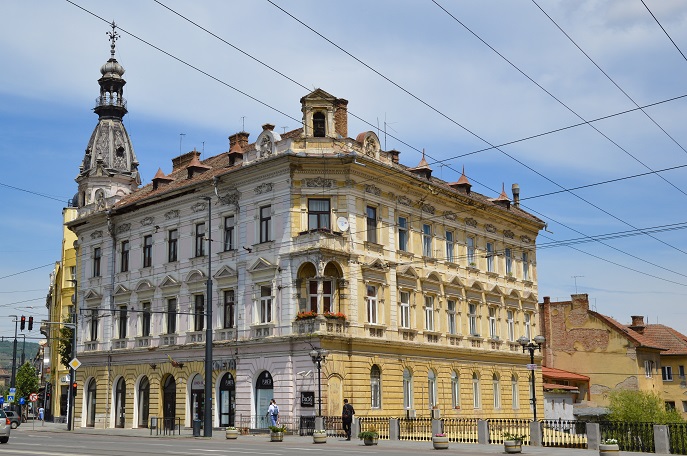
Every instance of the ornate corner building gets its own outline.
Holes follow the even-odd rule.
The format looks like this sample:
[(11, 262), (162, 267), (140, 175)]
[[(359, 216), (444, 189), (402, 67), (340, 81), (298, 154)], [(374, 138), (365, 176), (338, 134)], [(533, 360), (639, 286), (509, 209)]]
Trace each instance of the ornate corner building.
[[(78, 174), (77, 217), (66, 225), (78, 236), (78, 358), (83, 364), (77, 372), (76, 426), (147, 427), (152, 417), (178, 420), (186, 427), (205, 413), (205, 381), (211, 381), (213, 426), (240, 425), (263, 426), (270, 398), (276, 398), (282, 417), (312, 416), (320, 399), (325, 415), (338, 415), (347, 397), (361, 416), (531, 416), (527, 362), (516, 339), (538, 334), (537, 280), (535, 240), (544, 223), (521, 209), (516, 192), (512, 202), (504, 192), (495, 200), (474, 192), (465, 174), (452, 184), (435, 178), (424, 157), (416, 168), (401, 165), (398, 150), (383, 151), (375, 132), (363, 132), (354, 139), (348, 136), (347, 101), (318, 89), (301, 98), (302, 128), (280, 134), (268, 123), (252, 143), (246, 131), (230, 135), (230, 150), (202, 160), (195, 150), (172, 159), (172, 172), (158, 171), (151, 183), (140, 187), (136, 156), (121, 119), (125, 114), (123, 67), (114, 59), (114, 46), (111, 59), (103, 66), (95, 112), (100, 116)], [(206, 311), (212, 306), (212, 378), (205, 380)], [(321, 399), (318, 395), (318, 373), (309, 352), (320, 347), (329, 351), (321, 370)], [(206, 290), (209, 277), (213, 285), (210, 297)]]

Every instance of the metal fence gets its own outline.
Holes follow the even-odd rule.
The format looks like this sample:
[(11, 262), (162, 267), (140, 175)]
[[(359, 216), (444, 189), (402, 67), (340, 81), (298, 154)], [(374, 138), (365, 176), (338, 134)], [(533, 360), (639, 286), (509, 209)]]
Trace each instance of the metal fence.
[(181, 431), (181, 417), (172, 418), (168, 417), (163, 417), (151, 416), (150, 421), (149, 427), (151, 436), (155, 431), (155, 435), (172, 435), (176, 434), (180, 435)]
[(542, 430), (542, 445), (548, 447), (559, 447), (587, 449), (587, 444), (586, 423), (582, 421), (572, 420), (541, 420)]
[(379, 439), (389, 439), (390, 425), (390, 417), (360, 417), (359, 421), (360, 423), (360, 430), (361, 432), (373, 430), (377, 432)]
[(450, 442), (467, 443), (478, 443), (478, 424), (477, 426), (478, 419), (476, 418), (459, 419), (455, 418), (446, 418), (441, 420), (442, 422), (443, 431), (448, 437)]
[(654, 438), (654, 423), (636, 423), (608, 421), (599, 421), (601, 436), (602, 440), (611, 439), (617, 439), (620, 451), (629, 451), (655, 453)]
[(399, 435), (399, 440), (426, 441), (430, 441), (432, 438), (432, 418), (401, 418), (399, 421), (399, 426), (400, 430)]
[(523, 445), (530, 445), (530, 433), (529, 426), (530, 420), (526, 419), (517, 419), (487, 419), (489, 432), (489, 443), (494, 444), (503, 444), (506, 434), (521, 436), (523, 437), (522, 441)]
[(681, 454), (683, 455), (687, 454), (687, 423), (671, 423), (667, 424), (669, 433), (670, 453), (673, 454)]
[[(266, 431), (271, 424), (271, 422), (268, 415), (248, 415), (240, 414), (235, 417), (235, 426), (245, 433), (247, 431)], [(293, 434), (297, 432), (300, 424), (295, 416), (279, 413), (278, 424), (286, 427), (286, 434)]]
[[(325, 429), (327, 432), (327, 436), (332, 437), (345, 437), (345, 434), (343, 430), (342, 420), (340, 416), (324, 416)], [(299, 425), (298, 428), (298, 434), (301, 436), (311, 436), (315, 428), (315, 416), (309, 415), (311, 416), (300, 416), (298, 420)]]

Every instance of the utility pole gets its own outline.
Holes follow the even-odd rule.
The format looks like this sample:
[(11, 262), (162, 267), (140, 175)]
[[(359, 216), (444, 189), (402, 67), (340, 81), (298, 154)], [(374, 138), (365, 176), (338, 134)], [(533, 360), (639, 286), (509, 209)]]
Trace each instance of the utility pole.
[(17, 341), (17, 331), (18, 315), (9, 315), (10, 317), (14, 317), (15, 329), (13, 344), (13, 352), (12, 365), (11, 380), (10, 387), (15, 389), (16, 385), (16, 363)]
[(204, 437), (212, 437), (212, 426), (213, 422), (212, 405), (212, 358), (212, 338), (213, 320), (212, 316), (213, 312), (211, 263), (212, 259), (212, 215), (211, 207), (212, 201), (211, 197), (201, 197), (208, 203), (208, 226), (206, 231), (208, 244), (208, 262), (207, 285), (206, 295), (207, 294), (205, 356), (205, 384), (204, 393), (205, 397), (204, 410)]

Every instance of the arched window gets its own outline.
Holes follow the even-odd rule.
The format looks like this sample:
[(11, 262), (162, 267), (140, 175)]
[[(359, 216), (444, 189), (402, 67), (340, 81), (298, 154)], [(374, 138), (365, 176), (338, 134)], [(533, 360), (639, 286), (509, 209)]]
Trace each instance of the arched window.
[(325, 114), (322, 112), (315, 112), (313, 115), (313, 137), (326, 137), (325, 118)]
[(403, 374), (403, 403), (406, 410), (412, 409), (413, 405), (413, 398), (412, 375), (410, 371), (406, 367)]
[(431, 409), (437, 406), (437, 392), (436, 373), (430, 369), (428, 373), (428, 393), (429, 405)]
[(501, 409), (501, 400), (500, 381), (499, 377), (495, 372), (492, 377), (493, 395), (493, 405), (494, 409)]
[(138, 413), (138, 427), (143, 428), (148, 427), (149, 408), (150, 386), (149, 381), (147, 377), (143, 377), (140, 381), (138, 387), (138, 395), (137, 399)]
[(480, 408), (480, 383), (478, 374), (475, 372), (472, 376), (473, 401), (473, 406), (476, 410)]
[(519, 409), (519, 400), (518, 383), (516, 375), (512, 375), (511, 380), (512, 403), (512, 407), (515, 411), (515, 409)]
[(459, 375), (455, 370), (451, 374), (451, 382), (452, 404), (452, 408), (456, 409), (460, 408), (460, 379)]
[(371, 398), (371, 408), (376, 409), (381, 408), (381, 371), (378, 365), (373, 365), (370, 372)]

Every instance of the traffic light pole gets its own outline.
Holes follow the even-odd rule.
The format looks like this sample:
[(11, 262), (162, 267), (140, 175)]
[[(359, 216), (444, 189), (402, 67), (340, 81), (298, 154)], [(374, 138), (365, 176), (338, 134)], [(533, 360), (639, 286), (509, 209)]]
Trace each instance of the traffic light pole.
[(10, 317), (14, 317), (15, 327), (15, 331), (13, 343), (13, 352), (12, 365), (11, 380), (10, 387), (15, 389), (16, 385), (16, 365), (17, 343), (17, 331), (18, 315), (9, 315)]
[[(68, 391), (68, 399), (67, 422), (67, 430), (69, 431), (73, 430), (73, 425), (75, 402), (75, 396), (74, 385), (76, 381), (76, 372), (74, 368), (70, 366), (70, 385)], [(73, 326), (72, 331), (72, 360), (76, 359), (77, 328), (76, 323), (76, 308), (72, 316), (72, 322)]]

